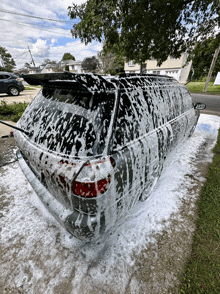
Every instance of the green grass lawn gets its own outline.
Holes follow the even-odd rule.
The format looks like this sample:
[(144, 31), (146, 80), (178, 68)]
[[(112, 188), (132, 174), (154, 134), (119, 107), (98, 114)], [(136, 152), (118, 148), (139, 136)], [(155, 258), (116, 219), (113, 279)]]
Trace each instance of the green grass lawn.
[(42, 86), (40, 85), (28, 85), (31, 87), (38, 88), (42, 88)]
[[(187, 88), (188, 88), (190, 92), (195, 93), (202, 93), (204, 86), (205, 86), (205, 82), (189, 82), (191, 83), (187, 84)], [(211, 94), (216, 94), (220, 95), (220, 85), (215, 85), (214, 87), (213, 82), (210, 82), (208, 86), (207, 91), (206, 93)]]
[(198, 214), (197, 229), (194, 238), (194, 242), (192, 248), (192, 253), (185, 270), (179, 290), (180, 293), (193, 293), (191, 294), (202, 293), (211, 294), (213, 293), (220, 294), (220, 129), (219, 131), (217, 143), (214, 149), (214, 155), (212, 164), (210, 166), (207, 176), (207, 180), (203, 187), (201, 195), (198, 204)]
[(34, 90), (36, 89), (26, 86), (25, 85), (25, 90)]
[(29, 86), (25, 86), (25, 90), (35, 90), (36, 88), (40, 88), (39, 89), (43, 87), (41, 86), (37, 86), (27, 85)]

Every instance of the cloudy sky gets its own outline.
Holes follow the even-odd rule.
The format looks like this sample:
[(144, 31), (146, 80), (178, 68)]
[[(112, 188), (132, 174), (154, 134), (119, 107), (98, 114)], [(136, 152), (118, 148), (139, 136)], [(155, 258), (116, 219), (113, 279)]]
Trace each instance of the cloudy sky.
[[(31, 57), (27, 47), (30, 48), (36, 65), (41, 64), (44, 58), (49, 58), (52, 60), (60, 61), (64, 53), (69, 52), (78, 60), (82, 60), (86, 57), (96, 55), (102, 49), (102, 45), (100, 43), (94, 42), (86, 46), (77, 39), (73, 39), (70, 30), (73, 24), (77, 20), (69, 20), (67, 7), (72, 5), (73, 2), (79, 4), (87, 0), (22, 0), (18, 1), (12, 0), (0, 0), (0, 45), (6, 48), (15, 60), (17, 69), (23, 67), (26, 62), (31, 63)], [(55, 20), (57, 21), (51, 21), (48, 19)]]

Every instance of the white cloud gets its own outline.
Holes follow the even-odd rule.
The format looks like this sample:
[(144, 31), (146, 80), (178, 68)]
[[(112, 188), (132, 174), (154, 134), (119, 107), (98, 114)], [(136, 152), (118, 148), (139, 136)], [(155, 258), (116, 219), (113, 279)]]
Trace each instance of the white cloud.
[(33, 47), (32, 49), (33, 55), (35, 55), (37, 57), (48, 57), (50, 52), (50, 47), (51, 46), (47, 45), (47, 41), (46, 40), (38, 39), (36, 43), (32, 45), (34, 46)]
[(65, 46), (61, 46), (51, 47), (50, 54), (51, 52), (51, 56), (56, 56), (60, 53), (62, 55), (67, 52), (72, 54), (75, 58), (77, 60), (82, 60), (86, 57), (90, 57), (96, 55), (97, 55), (98, 52), (102, 50), (102, 44), (97, 44), (93, 43), (86, 45), (78, 40), (76, 41), (74, 41), (66, 43)]
[[(1, 0), (0, 15), (0, 25), (1, 29), (0, 40), (0, 45), (6, 48), (15, 60), (17, 68), (20, 68), (24, 66), (25, 62), (31, 62), (31, 57), (27, 47), (31, 49), (34, 60), (36, 65), (40, 65), (44, 58), (49, 58), (53, 60), (59, 61), (65, 52), (69, 52), (74, 55), (77, 60), (82, 60), (86, 57), (96, 55), (102, 48), (102, 44), (98, 44), (95, 42), (86, 46), (78, 40), (73, 39), (70, 30), (74, 21), (72, 19), (70, 23), (53, 22), (36, 18), (24, 17), (25, 14), (41, 17), (41, 18), (54, 19), (69, 21), (68, 12), (67, 7), (72, 5), (72, 0), (56, 0), (52, 1), (44, 0), (22, 0), (18, 1), (10, 0)], [(74, 3), (79, 4), (86, 1), (75, 0)], [(5, 12), (7, 11), (22, 14), (24, 16)]]
[(57, 39), (52, 39), (51, 41), (51, 45), (54, 45), (57, 41)]

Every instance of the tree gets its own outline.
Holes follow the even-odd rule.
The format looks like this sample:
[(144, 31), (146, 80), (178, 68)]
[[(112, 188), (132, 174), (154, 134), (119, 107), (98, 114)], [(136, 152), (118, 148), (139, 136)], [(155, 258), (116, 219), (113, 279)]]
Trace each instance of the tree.
[(50, 58), (45, 58), (42, 64), (40, 65), (42, 66), (46, 66), (47, 64), (51, 65), (55, 65), (53, 66), (57, 65), (57, 61), (53, 60), (48, 59)]
[(6, 71), (11, 72), (16, 65), (15, 62), (10, 53), (7, 52), (7, 49), (1, 46), (0, 47), (0, 62), (1, 60), (0, 67), (0, 71)]
[(106, 74), (116, 75), (120, 73), (124, 73), (124, 60), (122, 56), (110, 53), (106, 53), (102, 50), (98, 55), (99, 59), (101, 60), (103, 72)]
[(114, 53), (118, 52), (128, 60), (133, 60), (137, 63), (141, 63), (153, 57), (157, 60), (159, 65), (170, 55), (176, 58), (180, 57), (181, 53), (194, 44), (200, 38), (201, 40), (214, 33), (216, 27), (219, 27), (220, 18), (219, 14), (219, 0), (162, 0), (158, 1), (154, 0), (126, 0), (122, 1), (102, 0), (88, 0), (87, 2), (80, 5), (73, 4), (73, 6), (68, 7), (70, 19), (80, 19), (79, 23), (73, 25), (72, 34), (75, 38), (79, 37), (81, 41), (87, 44), (95, 40), (100, 42), (104, 42), (104, 49)]
[(75, 58), (72, 54), (68, 53), (64, 53), (63, 58), (62, 56), (62, 61), (69, 60), (74, 60), (75, 62)]
[(90, 57), (88, 57), (84, 59), (81, 66), (82, 66), (82, 69), (86, 70), (86, 71), (95, 73), (98, 68), (100, 68), (100, 65), (98, 59), (94, 56)]
[(30, 63), (26, 62), (25, 61), (24, 67), (26, 68), (30, 68), (31, 67)]
[[(215, 51), (218, 48), (220, 39), (211, 37), (207, 39), (208, 40), (197, 42), (197, 43), (193, 52), (193, 54), (189, 55), (188, 60), (192, 60), (192, 68), (193, 66), (194, 74), (193, 79), (196, 80), (202, 79), (202, 78), (207, 76)], [(218, 72), (220, 67), (220, 56), (218, 56), (213, 72), (213, 75), (217, 75)]]
[(63, 68), (61, 66), (61, 62), (58, 62), (54, 68), (53, 66), (53, 70), (56, 72), (63, 72)]

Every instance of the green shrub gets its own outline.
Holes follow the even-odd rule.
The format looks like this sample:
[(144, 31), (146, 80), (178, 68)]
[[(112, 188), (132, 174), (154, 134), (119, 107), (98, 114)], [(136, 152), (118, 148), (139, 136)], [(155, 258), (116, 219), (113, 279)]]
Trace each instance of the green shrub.
[(29, 104), (25, 102), (21, 103), (23, 102), (16, 103), (15, 101), (13, 104), (7, 104), (5, 101), (1, 101), (0, 106), (0, 118), (3, 119), (7, 120), (11, 120), (15, 122), (17, 122), (20, 118), (28, 105)]
[[(200, 79), (201, 82), (206, 82), (207, 76), (203, 77)], [(210, 82), (213, 82), (214, 83), (216, 77), (211, 77)], [(200, 80), (198, 80), (198, 81), (199, 81)]]

